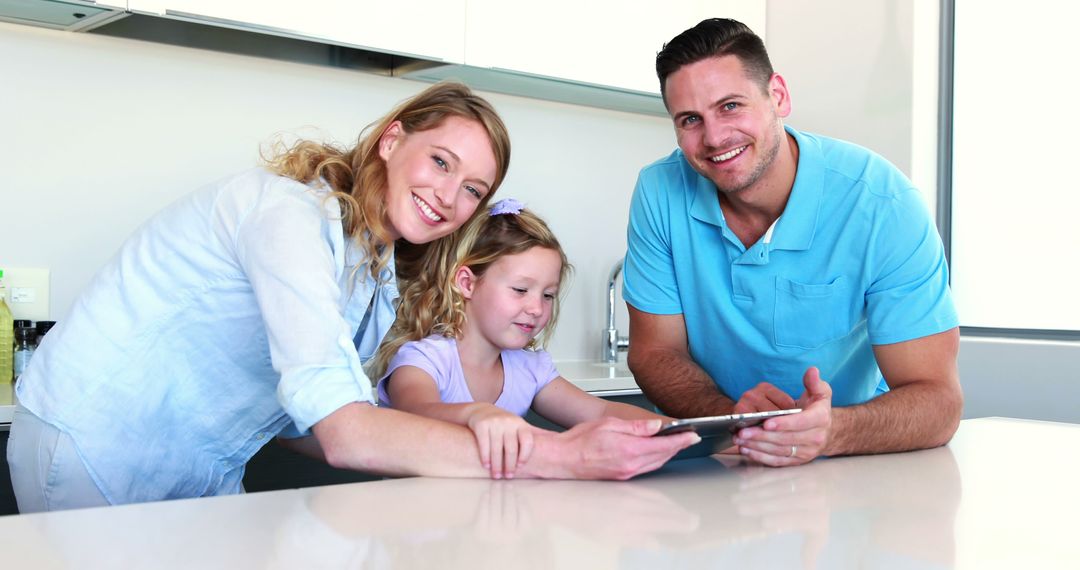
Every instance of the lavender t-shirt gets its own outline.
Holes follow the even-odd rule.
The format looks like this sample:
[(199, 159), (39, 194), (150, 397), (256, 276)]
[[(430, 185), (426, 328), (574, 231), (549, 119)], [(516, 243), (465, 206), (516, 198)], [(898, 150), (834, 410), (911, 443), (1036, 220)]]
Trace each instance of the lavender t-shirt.
[[(434, 335), (418, 341), (408, 342), (401, 347), (389, 364), (386, 372), (379, 382), (377, 389), (381, 406), (392, 406), (386, 388), (391, 372), (402, 366), (414, 366), (424, 371), (433, 378), (439, 391), (441, 401), (445, 403), (470, 403), (475, 401), (468, 388), (458, 353), (455, 339)], [(527, 413), (536, 394), (559, 375), (547, 351), (503, 350), (501, 354), (504, 373), (503, 391), (494, 404), (499, 407), (522, 417)]]

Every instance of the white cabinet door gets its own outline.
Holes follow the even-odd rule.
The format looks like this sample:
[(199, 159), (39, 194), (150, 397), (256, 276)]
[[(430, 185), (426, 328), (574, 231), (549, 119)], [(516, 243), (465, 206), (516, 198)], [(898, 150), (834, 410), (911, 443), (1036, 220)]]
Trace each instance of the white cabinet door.
[(664, 43), (682, 31), (709, 17), (730, 17), (744, 22), (765, 39), (766, 0), (595, 0), (548, 0), (544, 2), (508, 2), (504, 0), (467, 0), (465, 63), (471, 66), (502, 69), (648, 93), (660, 93), (654, 69), (655, 56)]
[(464, 59), (465, 0), (401, 0), (397, 1), (347, 0), (128, 0), (130, 10), (243, 28), (293, 37), (305, 38), (332, 44), (360, 47), (376, 51), (409, 55), (461, 64)]

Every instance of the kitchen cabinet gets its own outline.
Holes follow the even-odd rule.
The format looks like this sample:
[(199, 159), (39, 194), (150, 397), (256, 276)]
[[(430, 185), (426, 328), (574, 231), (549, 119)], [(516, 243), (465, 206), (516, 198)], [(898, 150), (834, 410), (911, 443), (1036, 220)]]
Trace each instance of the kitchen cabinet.
[(507, 2), (498, 0), (471, 0), (467, 3), (465, 61), (469, 66), (504, 70), (658, 95), (659, 89), (652, 62), (663, 44), (682, 31), (709, 17), (730, 17), (744, 22), (764, 39), (766, 4), (764, 0), (670, 0), (666, 3), (647, 0), (603, 0), (584, 2), (577, 0), (552, 0), (542, 3)]
[(11, 482), (9, 469), (6, 458), (6, 452), (9, 436), (9, 432), (6, 427), (0, 430), (0, 516), (6, 515), (17, 514), (18, 510)]
[(399, 3), (378, 3), (370, 1), (314, 0), (301, 4), (297, 2), (240, 0), (128, 0), (129, 11), (181, 20), (406, 56), (413, 59), (394, 62), (393, 74), (424, 81), (461, 80), (478, 89), (591, 106), (665, 116), (652, 61), (664, 42), (706, 17), (724, 16), (740, 20), (765, 37), (766, 0), (673, 0), (664, 4), (643, 0), (577, 2), (554, 0), (542, 4), (485, 0), (417, 0)]
[[(360, 68), (423, 81), (462, 80), (476, 89), (666, 117), (654, 71), (654, 57), (665, 41), (706, 17), (731, 17), (744, 22), (765, 38), (766, 0), (671, 0), (665, 3), (642, 0), (597, 0), (588, 2), (552, 0), (543, 4), (489, 0), (411, 0), (407, 2), (376, 2), (372, 0), (309, 0), (305, 2), (274, 0), (118, 0), (53, 2), (43, 0), (9, 4), (0, 1), (0, 20), (73, 31), (99, 31), (110, 35), (229, 51), (242, 44), (240, 52), (290, 60), (278, 48), (294, 54), (296, 46), (273, 45), (238, 36), (226, 38), (193, 32), (191, 23), (357, 50), (395, 56), (365, 62)], [(343, 66), (337, 57), (317, 62)], [(168, 21), (172, 27), (158, 25)]]
[(315, 41), (459, 64), (464, 60), (465, 0), (411, 0), (407, 2), (377, 2), (369, 0), (308, 0), (304, 2), (289, 1), (221, 0), (128, 0), (129, 11)]

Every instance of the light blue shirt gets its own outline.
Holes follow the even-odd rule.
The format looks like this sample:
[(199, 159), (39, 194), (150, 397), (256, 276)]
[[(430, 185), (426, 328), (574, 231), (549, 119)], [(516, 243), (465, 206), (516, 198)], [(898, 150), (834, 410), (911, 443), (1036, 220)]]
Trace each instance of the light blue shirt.
[(786, 128), (800, 147), (797, 174), (786, 209), (768, 234), (747, 249), (725, 223), (714, 183), (696, 173), (679, 150), (641, 170), (631, 206), (624, 280), (624, 299), (636, 309), (653, 314), (683, 314), (691, 355), (727, 396), (735, 400), (760, 382), (770, 382), (796, 398), (803, 393), (802, 375), (807, 367), (816, 365), (833, 388), (833, 405), (861, 404), (888, 390), (872, 352), (872, 345), (897, 343), (941, 332), (959, 325), (948, 287), (948, 271), (940, 238), (920, 196), (909, 180), (884, 158), (855, 145)]
[[(381, 285), (369, 275), (365, 257), (343, 234), (338, 201), (320, 190), (257, 168), (222, 181), (182, 198), (145, 223), (101, 270), (45, 340), (19, 384), (18, 399), (30, 411), (69, 434), (95, 482), (112, 504), (237, 492), (245, 463), (267, 441), (287, 427), (289, 435), (299, 435), (337, 409), (351, 402), (373, 402), (373, 389), (361, 365), (375, 350), (394, 319), (397, 294), (393, 266), (385, 268)], [(357, 331), (369, 306), (373, 307), (367, 328)]]

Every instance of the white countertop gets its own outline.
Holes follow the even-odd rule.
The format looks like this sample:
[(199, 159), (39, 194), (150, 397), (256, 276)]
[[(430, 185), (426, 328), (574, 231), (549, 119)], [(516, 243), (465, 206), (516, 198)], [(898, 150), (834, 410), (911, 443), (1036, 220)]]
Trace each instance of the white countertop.
[(948, 447), (909, 453), (819, 460), (805, 466), (777, 469), (745, 465), (737, 458), (708, 458), (673, 462), (660, 471), (628, 482), (502, 481), (417, 478), (0, 518), (0, 559), (10, 568), (447, 568), (741, 568), (1080, 568), (1080, 552), (1076, 548), (1075, 510), (1080, 504), (1080, 425), (990, 418), (964, 421)]
[(594, 393), (598, 395), (614, 395), (634, 393), (640, 393), (640, 390), (624, 361), (609, 364), (596, 361), (572, 360), (554, 362), (560, 374), (569, 381), (585, 391)]
[(14, 383), (0, 383), (0, 425), (10, 424), (14, 410)]
[[(554, 363), (562, 376), (584, 390), (599, 395), (623, 395), (641, 393), (624, 362), (609, 364), (592, 361), (575, 360), (573, 361), (559, 361)], [(10, 423), (14, 412), (13, 397), (13, 384), (0, 384), (0, 427)]]

